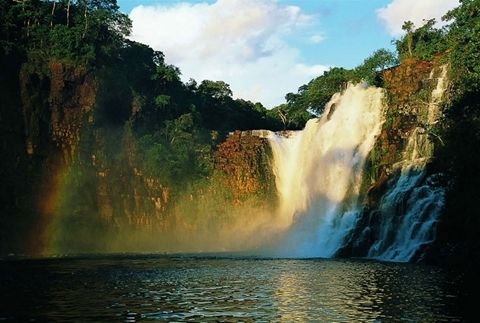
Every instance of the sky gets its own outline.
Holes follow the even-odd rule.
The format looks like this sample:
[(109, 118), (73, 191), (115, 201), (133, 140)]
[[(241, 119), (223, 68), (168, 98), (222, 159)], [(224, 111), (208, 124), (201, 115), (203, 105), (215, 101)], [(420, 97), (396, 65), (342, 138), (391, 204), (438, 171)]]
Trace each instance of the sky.
[(355, 67), (376, 50), (382, 48), (393, 50), (392, 40), (402, 36), (401, 26), (405, 20), (412, 20), (417, 27), (422, 26), (423, 19), (440, 18), (449, 10), (458, 5), (458, 0), (166, 0), (117, 0), (121, 11), (129, 15), (132, 20), (132, 30), (131, 39), (148, 45), (164, 53), (166, 62), (180, 68), (183, 80), (195, 79), (199, 83), (204, 79), (225, 81), (230, 84), (234, 97), (263, 103), (266, 107), (273, 107), (285, 102), (284, 97), (289, 92), (296, 92), (299, 87), (334, 66), (349, 68)]

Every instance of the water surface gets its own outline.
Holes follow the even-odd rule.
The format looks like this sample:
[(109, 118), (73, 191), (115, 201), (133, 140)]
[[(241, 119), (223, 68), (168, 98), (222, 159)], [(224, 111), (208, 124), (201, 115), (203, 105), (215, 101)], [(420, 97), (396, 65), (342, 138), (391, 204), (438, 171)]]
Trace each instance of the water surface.
[(396, 321), (419, 322), (464, 321), (458, 277), (439, 268), (420, 265), (387, 263), (352, 260), (313, 260), (217, 258), (146, 256), (100, 256), (98, 257), (0, 261), (0, 290), (3, 300), (0, 304), (0, 320), (75, 321), (119, 321), (130, 322), (151, 320), (170, 321), (294, 321), (349, 322), (387, 322)]

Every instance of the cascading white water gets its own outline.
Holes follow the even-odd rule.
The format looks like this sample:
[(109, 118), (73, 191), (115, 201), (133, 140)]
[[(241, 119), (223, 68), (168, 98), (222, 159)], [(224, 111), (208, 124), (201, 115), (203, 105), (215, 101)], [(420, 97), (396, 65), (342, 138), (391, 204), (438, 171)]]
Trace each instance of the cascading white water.
[(390, 184), (390, 188), (381, 200), (378, 215), (380, 219), (379, 232), (376, 240), (371, 246), (368, 252), (368, 257), (384, 260), (405, 262), (410, 260), (415, 254), (419, 248), (432, 242), (434, 238), (434, 232), (433, 228), (437, 221), (444, 203), (444, 189), (435, 184), (436, 176), (427, 177), (425, 166), (431, 153), (431, 144), (424, 133), (417, 128), (413, 132), (409, 139), (405, 153), (405, 160), (396, 167), (400, 167), (399, 175)]
[(365, 160), (381, 128), (383, 111), (382, 101), (383, 93), (382, 89), (360, 85), (349, 85), (344, 93), (333, 96), (321, 118), (310, 120), (303, 131), (291, 132), (287, 135), (271, 134), (269, 138), (273, 153), (277, 188), (279, 195), (278, 225), (284, 230), (284, 236), (273, 253), (283, 256), (300, 257), (331, 257), (342, 244), (344, 237), (355, 225), (359, 211), (358, 196), (362, 178), (362, 172)]
[[(378, 212), (380, 222), (377, 238), (368, 251), (368, 257), (392, 261), (409, 261), (415, 254), (419, 248), (432, 242), (434, 238), (434, 228), (444, 204), (445, 190), (435, 183), (438, 175), (427, 176), (425, 167), (433, 152), (433, 144), (428, 137), (425, 129), (418, 127), (411, 132), (404, 154), (403, 161), (396, 166), (400, 173), (389, 185), (390, 189), (386, 193), (381, 200)], [(443, 65), (435, 89), (433, 89), (428, 107), (427, 125), (432, 125), (437, 122), (439, 115), (439, 105), (446, 87), (447, 66)], [(434, 77), (432, 72), (430, 78)]]
[[(442, 65), (440, 75), (437, 80), (437, 84), (435, 89), (431, 92), (431, 98), (429, 104), (427, 121), (429, 125), (436, 123), (439, 117), (440, 113), (439, 108), (439, 104), (441, 103), (447, 84), (447, 72), (448, 70), (447, 65)], [(430, 77), (432, 80), (435, 69), (433, 68)]]

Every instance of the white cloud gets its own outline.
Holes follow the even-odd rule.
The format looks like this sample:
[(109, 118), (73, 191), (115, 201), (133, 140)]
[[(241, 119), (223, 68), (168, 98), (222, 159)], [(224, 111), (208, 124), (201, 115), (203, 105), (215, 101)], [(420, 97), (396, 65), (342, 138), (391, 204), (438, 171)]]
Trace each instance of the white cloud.
[(193, 78), (199, 81), (204, 79), (223, 80), (230, 84), (234, 96), (261, 102), (270, 107), (281, 103), (285, 94), (294, 91), (313, 77), (323, 72), (328, 67), (319, 65), (308, 66), (301, 63), (299, 50), (289, 45), (286, 40), (288, 35), (303, 29), (313, 21), (313, 17), (303, 13), (299, 7), (282, 5), (273, 0), (217, 0), (214, 4), (200, 3), (195, 4), (183, 3), (172, 5), (140, 6), (134, 8), (130, 14), (133, 24), (131, 39), (150, 45), (154, 49), (163, 51), (166, 57), (166, 62), (179, 66), (185, 79)]
[(384, 25), (391, 36), (400, 36), (403, 32), (401, 28), (404, 22), (405, 21), (409, 20), (413, 22), (417, 28), (423, 25), (424, 20), (435, 18), (437, 22), (437, 27), (445, 25), (445, 22), (441, 22), (441, 17), (448, 11), (458, 6), (460, 2), (457, 0), (393, 0), (391, 3), (384, 7), (377, 10), (377, 15)]
[(316, 34), (311, 36), (310, 35), (309, 40), (310, 42), (316, 44), (322, 42), (324, 40), (324, 36), (320, 34)]

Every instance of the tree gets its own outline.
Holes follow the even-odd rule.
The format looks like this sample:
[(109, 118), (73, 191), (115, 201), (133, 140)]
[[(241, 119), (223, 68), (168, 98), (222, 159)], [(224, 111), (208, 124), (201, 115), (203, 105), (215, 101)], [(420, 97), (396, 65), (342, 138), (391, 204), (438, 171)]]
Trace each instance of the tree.
[(413, 49), (412, 51), (413, 43), (413, 36), (412, 34), (414, 30), (414, 23), (411, 21), (405, 21), (403, 25), (402, 26), (402, 31), (403, 29), (406, 33), (407, 45), (409, 56), (410, 57), (414, 56), (413, 55)]
[(345, 88), (349, 80), (351, 80), (353, 75), (352, 71), (342, 68), (335, 67), (325, 72), (320, 76), (310, 81), (305, 89), (300, 88), (303, 96), (305, 96), (307, 107), (318, 114), (322, 113), (326, 105), (331, 99), (332, 95), (340, 91)]
[(385, 69), (394, 65), (398, 64), (398, 60), (395, 54), (385, 49), (379, 49), (370, 56), (364, 60), (362, 64), (355, 68), (354, 72), (356, 81), (365, 81), (372, 85), (381, 85), (379, 81), (379, 72)]
[[(405, 36), (395, 42), (399, 56), (402, 58), (409, 57), (413, 57), (424, 60), (431, 60), (437, 54), (446, 51), (448, 46), (445, 35), (445, 30), (434, 28), (436, 22), (434, 18), (426, 21), (425, 20), (423, 25), (415, 30), (408, 28), (409, 30)], [(404, 26), (408, 23), (407, 21)]]
[(202, 81), (198, 88), (199, 92), (203, 94), (211, 97), (217, 99), (223, 99), (229, 97), (231, 97), (233, 94), (230, 88), (229, 84), (228, 84), (223, 81), (217, 81), (206, 80)]

